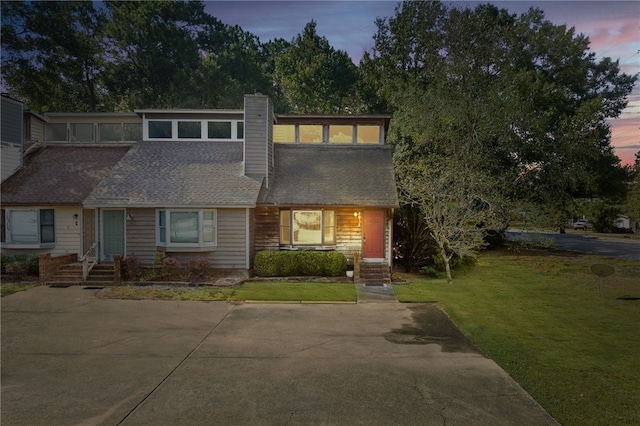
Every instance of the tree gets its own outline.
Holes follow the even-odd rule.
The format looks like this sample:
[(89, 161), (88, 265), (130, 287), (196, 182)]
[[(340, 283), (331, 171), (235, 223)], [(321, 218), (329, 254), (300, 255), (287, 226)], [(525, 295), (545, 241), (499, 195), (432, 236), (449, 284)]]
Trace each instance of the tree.
[(25, 2), (3, 1), (1, 5), (2, 15), (2, 83), (14, 97), (23, 100), (28, 108), (41, 111), (96, 111), (109, 110), (111, 106), (101, 77), (105, 66), (102, 38), (106, 14), (89, 1), (77, 1)]
[(218, 99), (212, 99), (206, 83), (213, 82), (211, 68), (203, 68), (199, 40), (206, 32), (210, 32), (223, 25), (206, 13), (202, 2), (188, 1), (129, 2), (107, 1), (105, 5), (110, 15), (110, 19), (105, 28), (106, 39), (109, 44), (109, 64), (107, 80), (111, 96), (115, 97), (120, 108), (130, 110), (143, 107), (150, 108), (198, 107)]
[(624, 175), (610, 172), (621, 169), (611, 148), (609, 128), (605, 120), (619, 115), (637, 78), (620, 72), (618, 63), (607, 58), (597, 63), (594, 53), (588, 53), (589, 39), (564, 26), (557, 26), (545, 20), (543, 12), (534, 8), (518, 17), (492, 5), (481, 5), (472, 10), (445, 6), (439, 2), (406, 1), (397, 7), (395, 16), (379, 20), (374, 49), (361, 63), (381, 82), (379, 93), (393, 109), (395, 119), (403, 124), (395, 128), (405, 134), (395, 139), (399, 143), (410, 143), (418, 156), (425, 152), (437, 152), (444, 156), (451, 156), (473, 168), (489, 172), (496, 180), (499, 189), (512, 198), (531, 200), (542, 203), (563, 203), (572, 196), (598, 195), (602, 181)]
[(399, 177), (398, 185), (401, 201), (410, 206), (418, 208), (444, 262), (448, 283), (452, 284), (452, 279), (450, 263), (454, 255), (461, 257), (475, 257), (478, 249), (486, 245), (485, 237), (491, 232), (501, 227), (504, 219), (495, 195), (490, 190), (484, 177), (457, 163), (432, 157), (421, 162), (396, 160), (396, 171)]
[[(637, 78), (620, 72), (619, 63), (608, 58), (597, 62), (594, 54), (588, 52), (589, 39), (564, 26), (557, 26), (545, 20), (543, 12), (534, 8), (519, 16), (490, 5), (481, 5), (472, 10), (444, 6), (441, 2), (405, 1), (397, 7), (394, 17), (378, 20), (374, 49), (361, 61), (360, 68), (371, 74), (367, 78), (381, 82), (375, 96), (389, 106), (393, 115), (389, 139), (398, 152), (415, 164), (426, 158), (439, 171), (438, 160), (445, 164), (463, 164), (469, 173), (481, 175), (498, 200), (528, 202), (563, 209), (574, 197), (597, 196), (606, 193), (602, 183), (608, 182), (608, 188), (624, 188), (625, 175), (610, 145), (610, 133), (606, 119), (619, 115)], [(405, 170), (398, 169), (399, 186)]]
[(284, 99), (291, 112), (300, 113), (339, 113), (348, 110), (350, 98), (357, 78), (357, 69), (345, 51), (333, 49), (325, 37), (321, 37), (317, 34), (315, 21), (311, 21), (305, 27), (302, 33), (295, 37), (292, 43), (281, 55), (276, 58), (275, 69), (275, 85), (282, 91)]

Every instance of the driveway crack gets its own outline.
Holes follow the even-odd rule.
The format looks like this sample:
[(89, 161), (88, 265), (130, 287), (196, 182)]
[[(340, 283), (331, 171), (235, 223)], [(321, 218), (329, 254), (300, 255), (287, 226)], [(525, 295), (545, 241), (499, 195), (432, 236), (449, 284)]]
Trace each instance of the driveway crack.
[(148, 399), (182, 366), (191, 356), (194, 352), (196, 352), (215, 330), (224, 322), (231, 312), (235, 309), (236, 305), (232, 305), (231, 309), (223, 316), (220, 320), (182, 360), (149, 392), (116, 424), (120, 425), (123, 424), (129, 416), (130, 416)]

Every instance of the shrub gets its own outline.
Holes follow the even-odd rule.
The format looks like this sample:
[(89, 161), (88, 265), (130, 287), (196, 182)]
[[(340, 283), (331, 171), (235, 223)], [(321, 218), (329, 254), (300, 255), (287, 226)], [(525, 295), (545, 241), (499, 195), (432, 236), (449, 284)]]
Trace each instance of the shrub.
[(141, 267), (139, 258), (135, 256), (128, 256), (122, 260), (123, 273), (126, 280), (134, 280), (140, 278), (143, 272)]
[(161, 269), (161, 274), (163, 279), (172, 279), (179, 278), (181, 269), (181, 264), (179, 260), (175, 258), (169, 257), (164, 257)]
[(209, 260), (205, 257), (202, 256), (190, 259), (186, 262), (186, 268), (189, 275), (191, 277), (203, 278), (207, 276), (209, 269)]
[(5, 273), (20, 276), (39, 276), (39, 258), (35, 255), (29, 255), (25, 254), (21, 255), (8, 255), (2, 254), (0, 259), (1, 265), (1, 273)]
[(257, 253), (254, 262), (254, 269), (256, 274), (263, 277), (292, 276), (342, 276), (346, 270), (347, 264), (346, 258), (341, 252), (305, 251), (262, 251)]

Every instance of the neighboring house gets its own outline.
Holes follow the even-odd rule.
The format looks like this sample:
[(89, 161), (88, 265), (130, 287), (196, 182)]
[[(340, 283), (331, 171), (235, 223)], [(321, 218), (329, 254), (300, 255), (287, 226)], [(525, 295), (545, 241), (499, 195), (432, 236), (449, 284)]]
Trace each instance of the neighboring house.
[(22, 166), (23, 142), (24, 141), (22, 120), (23, 114), (23, 104), (2, 94), (1, 99), (0, 110), (1, 114), (0, 131), (1, 136), (0, 143), (0, 159), (1, 181), (4, 181)]
[[(364, 260), (391, 265), (392, 225), (393, 209), (398, 205), (390, 147), (384, 145), (390, 116), (275, 116), (270, 99), (263, 95), (247, 95), (242, 110), (139, 110), (131, 114), (45, 114), (45, 145), (28, 158), (28, 166), (2, 185), (3, 208), (10, 216), (3, 251), (16, 249), (16, 224), (29, 223), (30, 240), (55, 234), (54, 242), (41, 240), (28, 250), (47, 250), (53, 254), (75, 251), (80, 254), (97, 241), (99, 259), (107, 263), (116, 255), (137, 256), (143, 264), (151, 264), (159, 251), (183, 260), (199, 256), (207, 257), (212, 267), (250, 273), (256, 250), (337, 250), (352, 258), (357, 251)], [(17, 221), (18, 211), (27, 211), (28, 220)], [(50, 183), (45, 189), (38, 189), (37, 182)]]

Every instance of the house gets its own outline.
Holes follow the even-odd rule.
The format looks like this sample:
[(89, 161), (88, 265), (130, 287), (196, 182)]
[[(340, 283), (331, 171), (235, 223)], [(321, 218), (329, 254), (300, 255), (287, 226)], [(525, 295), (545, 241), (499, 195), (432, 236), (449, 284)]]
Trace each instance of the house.
[(5, 238), (1, 251), (25, 251), (59, 256), (72, 253), (81, 258), (94, 248), (93, 256), (102, 263), (112, 262), (118, 255), (138, 257), (142, 264), (151, 264), (159, 251), (182, 260), (204, 256), (212, 267), (249, 275), (255, 253), (260, 250), (338, 250), (352, 260), (355, 252), (366, 262), (391, 266), (392, 225), (393, 210), (398, 204), (390, 148), (384, 144), (390, 116), (308, 116), (275, 115), (269, 97), (258, 94), (245, 96), (243, 110), (164, 110), (146, 109), (124, 114), (45, 114), (43, 145), (26, 158), (24, 167), (2, 185)]

